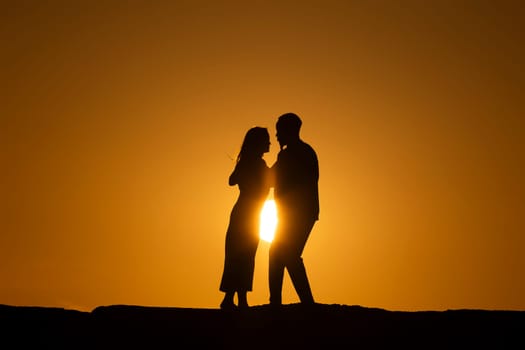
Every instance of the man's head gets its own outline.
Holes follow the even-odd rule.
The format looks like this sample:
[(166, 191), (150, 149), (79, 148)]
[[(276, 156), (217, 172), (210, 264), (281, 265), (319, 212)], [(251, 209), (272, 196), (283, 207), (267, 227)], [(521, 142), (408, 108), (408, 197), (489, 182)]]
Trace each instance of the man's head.
[(299, 140), (299, 134), (302, 123), (301, 119), (297, 115), (293, 113), (285, 113), (278, 118), (276, 125), (276, 129), (277, 131), (276, 136), (281, 148), (281, 149), (285, 146), (298, 140)]

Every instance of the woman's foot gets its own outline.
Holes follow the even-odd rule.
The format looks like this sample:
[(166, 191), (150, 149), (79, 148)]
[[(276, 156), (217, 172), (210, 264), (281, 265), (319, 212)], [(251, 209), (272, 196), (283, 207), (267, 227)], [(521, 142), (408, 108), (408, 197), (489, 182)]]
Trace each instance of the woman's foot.
[(223, 300), (220, 305), (220, 308), (223, 310), (233, 310), (237, 309), (237, 306), (231, 301)]
[(229, 310), (236, 309), (237, 307), (234, 303), (234, 292), (227, 292), (224, 297), (220, 305), (220, 308), (224, 310)]

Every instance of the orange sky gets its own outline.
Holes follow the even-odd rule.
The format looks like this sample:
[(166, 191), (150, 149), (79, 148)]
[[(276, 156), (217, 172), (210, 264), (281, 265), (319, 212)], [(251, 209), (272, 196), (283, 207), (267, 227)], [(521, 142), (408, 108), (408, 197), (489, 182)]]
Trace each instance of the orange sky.
[[(316, 301), (400, 310), (438, 310), (464, 308), (525, 310), (525, 120), (523, 115), (525, 76), (523, 39), (525, 10), (521, 1), (433, 1), (27, 1), (4, 4), (0, 20), (2, 44), (1, 171), (0, 304), (54, 306), (90, 310), (99, 305), (124, 304), (217, 308), (223, 294), (218, 291), (224, 255), (224, 238), (230, 210), (239, 192), (226, 183), (244, 134), (252, 125), (268, 126), (272, 139), (271, 151), (265, 157), (270, 166), (277, 156), (274, 122), (281, 113), (295, 112), (303, 118), (302, 136), (319, 153), (321, 214), (303, 255)], [(254, 290), (248, 297), (251, 305), (267, 303), (267, 243), (261, 243), (257, 254)], [(299, 301), (286, 275), (283, 302)]]

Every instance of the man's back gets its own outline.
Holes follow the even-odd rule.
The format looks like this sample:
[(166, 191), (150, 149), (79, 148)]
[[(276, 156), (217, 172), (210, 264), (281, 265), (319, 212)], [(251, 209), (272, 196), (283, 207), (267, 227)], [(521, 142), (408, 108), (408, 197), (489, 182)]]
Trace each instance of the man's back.
[(310, 145), (300, 140), (280, 150), (275, 167), (275, 200), (280, 209), (281, 213), (285, 215), (303, 219), (317, 220), (319, 215), (319, 203), (318, 184), (319, 174), (318, 159), (316, 153)]

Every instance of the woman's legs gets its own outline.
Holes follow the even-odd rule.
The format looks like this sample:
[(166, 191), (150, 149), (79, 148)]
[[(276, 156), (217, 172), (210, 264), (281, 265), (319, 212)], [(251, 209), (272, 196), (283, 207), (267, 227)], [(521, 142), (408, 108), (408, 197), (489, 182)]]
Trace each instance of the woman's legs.
[[(226, 292), (222, 301), (220, 305), (221, 309), (232, 309), (237, 307), (234, 302), (234, 298), (235, 292)], [(238, 303), (238, 307), (241, 308), (248, 308), (249, 306), (247, 300), (247, 292), (245, 291), (237, 291)]]

